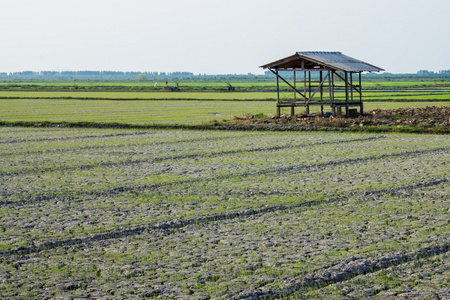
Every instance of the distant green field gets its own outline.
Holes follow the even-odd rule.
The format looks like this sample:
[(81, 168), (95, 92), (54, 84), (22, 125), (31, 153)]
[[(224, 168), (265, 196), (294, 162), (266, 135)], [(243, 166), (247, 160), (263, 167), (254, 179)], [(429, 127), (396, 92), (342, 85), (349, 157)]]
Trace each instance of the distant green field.
[(233, 115), (242, 115), (248, 113), (275, 113), (275, 103), (254, 101), (250, 102), (242, 101), (233, 102), (229, 101), (139, 101), (134, 100), (126, 101), (91, 100), (21, 100), (0, 100), (0, 120), (6, 121), (72, 121), (109, 122), (138, 123), (197, 124), (215, 119), (231, 119)]
[[(41, 91), (36, 90), (32, 91), (0, 91), (0, 99), (12, 99), (16, 98), (25, 99), (100, 99), (129, 100), (136, 100), (140, 99), (147, 100), (240, 100), (276, 100), (277, 96), (276, 92), (216, 92), (209, 91), (201, 92), (197, 91), (183, 92), (178, 92), (144, 91), (140, 92), (124, 91), (95, 91)], [(384, 92), (371, 91), (363, 93), (363, 100), (368, 101), (375, 101), (416, 100), (435, 101), (450, 100), (450, 90), (447, 92), (420, 91), (414, 92), (396, 91)], [(280, 99), (284, 101), (293, 99), (293, 92), (280, 92)], [(343, 99), (345, 95), (341, 92), (336, 92), (336, 99)], [(354, 97), (359, 97), (355, 92)], [(296, 99), (301, 99), (298, 95)]]
[[(275, 112), (275, 104), (277, 97), (275, 81), (259, 82), (230, 82), (237, 88), (236, 92), (226, 92), (227, 83), (218, 81), (214, 82), (179, 82), (181, 91), (171, 92), (164, 90), (165, 82), (159, 82), (155, 89), (154, 82), (66, 82), (0, 82), (0, 120), (4, 121), (109, 122), (148, 124), (199, 124), (215, 120), (227, 120), (240, 115), (261, 113), (272, 116)], [(364, 83), (363, 99), (365, 103), (365, 110), (376, 108), (395, 108), (409, 106), (450, 105), (450, 81), (370, 81)], [(284, 83), (280, 97), (280, 101), (293, 101), (293, 93)], [(337, 91), (335, 95), (337, 99), (343, 99), (344, 93)], [(281, 113), (290, 113), (290, 109), (283, 109)], [(315, 112), (319, 107), (312, 107), (310, 111)], [(169, 82), (168, 85), (175, 85), (177, 82)], [(302, 108), (297, 108), (295, 112), (301, 112)], [(360, 97), (355, 93), (355, 98)], [(319, 98), (317, 93), (315, 100)]]
[[(100, 81), (74, 82), (67, 81), (55, 82), (44, 82), (0, 82), (0, 89), (7, 90), (62, 90), (75, 90), (79, 89), (84, 90), (142, 90), (163, 90), (165, 83), (164, 81), (147, 81), (141, 82), (137, 81), (127, 82)], [(374, 89), (378, 90), (383, 89), (429, 89), (450, 90), (450, 81), (439, 80), (433, 81), (363, 81), (363, 89)], [(197, 90), (225, 90), (228, 86), (225, 81), (205, 82), (187, 82), (179, 81), (179, 85), (180, 89)], [(229, 82), (238, 89), (276, 89), (276, 80), (271, 80), (256, 82)], [(169, 81), (167, 85), (175, 86), (177, 81)], [(280, 87), (287, 87), (286, 83), (280, 82)], [(158, 85), (155, 87), (155, 82)]]
[[(71, 122), (112, 122), (142, 124), (199, 124), (213, 120), (227, 120), (239, 115), (263, 113), (269, 116), (275, 114), (275, 101), (221, 101), (217, 100), (211, 101), (205, 100), (201, 101), (191, 100), (185, 101), (181, 100), (175, 101), (150, 101), (134, 100), (122, 101), (100, 100), (79, 100), (61, 99), (57, 100), (31, 99), (0, 99), (0, 121), (35, 121), (39, 122), (46, 121), (60, 122), (64, 121)], [(409, 106), (413, 107), (439, 105), (450, 105), (450, 101), (446, 102), (369, 102), (365, 103), (365, 110), (377, 108), (395, 108)], [(290, 109), (283, 109), (282, 113), (289, 113)], [(319, 107), (313, 107), (311, 111), (317, 110)], [(302, 108), (297, 108), (296, 112), (301, 112)], [(329, 107), (325, 107), (326, 112)]]
[(270, 99), (275, 99), (277, 93), (263, 92), (237, 92), (233, 93), (219, 92), (109, 92), (85, 92), (63, 91), (0, 91), (0, 98), (26, 98), (30, 99), (35, 98), (48, 98), (52, 99), (61, 98), (88, 99), (115, 99), (119, 100), (134, 99), (161, 100), (179, 99), (196, 100), (249, 100), (253, 99), (257, 100)]

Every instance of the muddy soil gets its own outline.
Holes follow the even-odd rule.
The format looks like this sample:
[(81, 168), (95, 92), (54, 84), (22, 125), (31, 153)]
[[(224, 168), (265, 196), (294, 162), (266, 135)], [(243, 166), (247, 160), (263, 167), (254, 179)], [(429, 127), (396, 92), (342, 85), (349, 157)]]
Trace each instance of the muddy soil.
[(240, 117), (236, 117), (228, 124), (241, 125), (288, 124), (308, 125), (330, 127), (334, 127), (377, 126), (424, 126), (428, 127), (443, 126), (450, 126), (450, 106), (442, 106), (438, 107), (434, 106), (429, 107), (389, 109), (385, 110), (381, 109), (370, 110), (361, 115), (352, 118), (348, 117), (323, 117), (319, 115), (313, 115), (299, 114), (293, 117), (289, 115), (282, 115), (279, 117), (256, 118), (252, 115), (248, 115)]

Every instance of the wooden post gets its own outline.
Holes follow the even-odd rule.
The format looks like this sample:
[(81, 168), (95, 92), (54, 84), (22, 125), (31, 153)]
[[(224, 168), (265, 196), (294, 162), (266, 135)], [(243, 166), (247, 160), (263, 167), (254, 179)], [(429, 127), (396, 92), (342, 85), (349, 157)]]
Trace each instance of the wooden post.
[(309, 105), (306, 105), (305, 110), (306, 114), (308, 115), (310, 113), (309, 109)]
[(350, 72), (350, 92), (351, 96), (350, 101), (353, 102), (353, 74), (354, 73)]
[[(304, 89), (303, 93), (305, 98), (306, 98), (306, 71), (304, 71), (303, 74)], [(303, 59), (301, 62), (301, 68), (304, 69), (305, 69), (305, 63)], [(308, 98), (307, 100), (309, 100)]]
[[(323, 74), (321, 70), (320, 73), (320, 84), (321, 82), (320, 89), (320, 100), (323, 104), (323, 82), (322, 84), (323, 78)], [(321, 116), (324, 116), (323, 105), (321, 105)]]
[(280, 103), (280, 99), (279, 86), (279, 78), (278, 69), (276, 69), (277, 85), (277, 103)]
[(349, 114), (349, 99), (348, 82), (348, 72), (345, 72), (345, 90), (346, 106), (346, 115), (348, 118)]
[(332, 99), (331, 100), (333, 104), (334, 102), (334, 71), (332, 70), (330, 70), (331, 74), (331, 92), (332, 90), (331, 95)]
[(293, 73), (294, 81), (294, 102), (296, 102), (296, 95), (297, 93), (295, 89), (296, 89), (296, 72), (294, 69)]
[(311, 71), (308, 71), (308, 96), (309, 94), (308, 99), (309, 100), (311, 100)]
[(332, 91), (331, 76), (331, 70), (329, 70), (328, 72), (328, 76), (329, 92), (329, 99), (331, 103), (332, 101)]
[(345, 74), (345, 98), (347, 104), (349, 102), (348, 87), (348, 72), (344, 72)]
[(359, 72), (359, 90), (360, 106), (360, 114), (362, 115), (364, 112), (363, 108), (362, 95), (362, 88), (361, 81), (362, 83), (361, 76), (361, 72)]
[[(279, 84), (279, 78), (278, 69), (276, 69), (276, 73), (277, 85), (277, 104), (281, 103), (280, 102)], [(278, 105), (277, 108), (277, 116), (279, 119), (281, 112), (280, 113), (280, 108)]]
[[(304, 92), (303, 90), (305, 97), (306, 95), (306, 78), (307, 74), (306, 76), (307, 72), (305, 70), (304, 73), (304, 77), (303, 75), (304, 79)], [(309, 98), (308, 99), (309, 101)]]
[[(319, 88), (320, 88), (320, 99), (322, 103), (323, 101), (323, 84), (321, 84)], [(320, 76), (319, 74), (320, 79), (320, 83), (322, 83), (323, 77), (322, 71), (320, 71)]]
[(291, 106), (291, 117), (294, 117), (295, 115), (295, 110), (294, 106)]
[(359, 89), (360, 93), (359, 94), (360, 98), (360, 102), (362, 102), (362, 84), (361, 75), (361, 71), (359, 74)]

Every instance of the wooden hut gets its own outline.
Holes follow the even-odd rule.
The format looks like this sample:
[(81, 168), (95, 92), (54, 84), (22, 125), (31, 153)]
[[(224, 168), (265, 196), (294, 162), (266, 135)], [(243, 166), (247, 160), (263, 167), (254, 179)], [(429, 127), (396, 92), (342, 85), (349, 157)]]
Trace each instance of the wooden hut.
[[(305, 107), (308, 115), (310, 105), (320, 105), (322, 116), (324, 104), (331, 106), (333, 115), (342, 115), (342, 108), (345, 108), (345, 112), (347, 116), (356, 113), (357, 109), (349, 109), (352, 107), (359, 107), (361, 115), (364, 112), (363, 107), (361, 81), (361, 76), (362, 72), (373, 72), (384, 71), (383, 69), (354, 58), (345, 55), (340, 52), (309, 51), (305, 52), (297, 52), (293, 55), (261, 66), (260, 67), (269, 70), (276, 75), (277, 85), (277, 115), (279, 118), (281, 107), (291, 107), (291, 115), (295, 115), (295, 107)], [(280, 99), (280, 80), (287, 84), (293, 92), (292, 97)], [(294, 75), (288, 79), (284, 79), (288, 74)]]

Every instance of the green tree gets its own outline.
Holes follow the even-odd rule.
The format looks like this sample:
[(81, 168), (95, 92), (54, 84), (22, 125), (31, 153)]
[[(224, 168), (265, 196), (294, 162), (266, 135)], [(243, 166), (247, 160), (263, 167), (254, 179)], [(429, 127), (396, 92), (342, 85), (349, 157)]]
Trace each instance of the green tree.
[(146, 75), (141, 73), (141, 74), (138, 75), (137, 78), (139, 81), (143, 81), (147, 80), (147, 76)]

